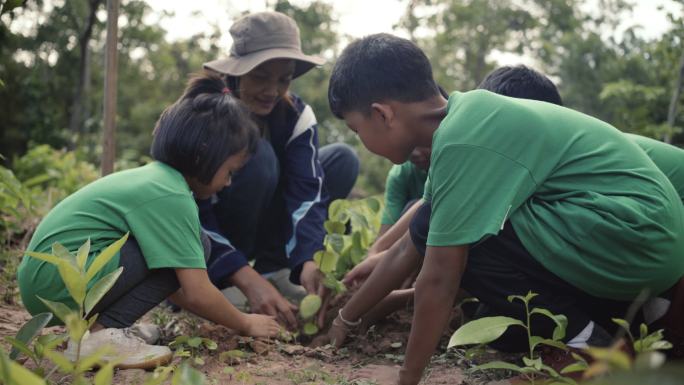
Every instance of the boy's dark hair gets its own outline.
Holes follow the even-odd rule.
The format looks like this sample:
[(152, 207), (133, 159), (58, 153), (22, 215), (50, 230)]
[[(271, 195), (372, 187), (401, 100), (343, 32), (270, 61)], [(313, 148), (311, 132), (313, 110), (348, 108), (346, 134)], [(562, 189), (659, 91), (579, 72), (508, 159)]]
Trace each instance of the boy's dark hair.
[(250, 153), (254, 153), (258, 137), (258, 131), (246, 107), (236, 98), (232, 96), (224, 81), (219, 76), (208, 73), (200, 73), (191, 78), (182, 96), (174, 103), (163, 111), (155, 127), (151, 153), (153, 158), (169, 165), (188, 177), (195, 177), (200, 183), (209, 184), (220, 167), (230, 157), (245, 149)]
[(423, 51), (411, 41), (388, 34), (382, 33), (368, 36), (355, 41), (346, 47), (336, 62), (329, 82), (328, 97), (332, 113), (340, 119), (345, 112), (358, 111), (367, 116), (370, 112), (372, 103), (390, 100), (405, 102), (423, 101), (440, 93), (434, 80), (430, 63)]
[(516, 66), (504, 66), (496, 69), (489, 73), (477, 88), (486, 90), (506, 96), (543, 101), (563, 106), (562, 99), (556, 87), (552, 81), (542, 74), (530, 68), (523, 65)]

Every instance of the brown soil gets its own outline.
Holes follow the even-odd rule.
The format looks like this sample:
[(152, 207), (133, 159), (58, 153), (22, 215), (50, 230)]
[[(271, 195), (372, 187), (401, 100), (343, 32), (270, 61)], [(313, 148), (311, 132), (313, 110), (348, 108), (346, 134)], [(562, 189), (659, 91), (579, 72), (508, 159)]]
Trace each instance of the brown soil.
[[(183, 334), (210, 338), (218, 344), (216, 351), (200, 351), (199, 356), (204, 360), (204, 364), (194, 366), (206, 375), (208, 384), (261, 384), (278, 385), (313, 384), (346, 384), (350, 385), (391, 384), (388, 380), (401, 364), (410, 328), (411, 313), (407, 310), (399, 311), (361, 335), (352, 336), (342, 349), (336, 350), (329, 346), (316, 348), (306, 347), (307, 340), (287, 342), (239, 337), (226, 328), (218, 326), (184, 313), (171, 313), (165, 309), (158, 308), (146, 316), (146, 321), (162, 324), (162, 343), (168, 343), (176, 336)], [(427, 370), (422, 384), (472, 384), (490, 382), (485, 379), (465, 375), (463, 369), (468, 366), (466, 361), (452, 352), (445, 354), (442, 349)], [(15, 334), (21, 325), (29, 319), (29, 315), (19, 306), (0, 304), (0, 338)], [(146, 373), (140, 370), (119, 370), (115, 375), (114, 384), (129, 385), (142, 383)], [(220, 354), (232, 350), (240, 350), (243, 358), (230, 358)], [(444, 333), (441, 346), (445, 346), (453, 329)], [(53, 378), (54, 383), (69, 383), (65, 379)], [(63, 332), (62, 328), (54, 328), (49, 332)], [(7, 349), (7, 344), (3, 338), (2, 346)], [(174, 363), (180, 362), (181, 358), (175, 358)]]

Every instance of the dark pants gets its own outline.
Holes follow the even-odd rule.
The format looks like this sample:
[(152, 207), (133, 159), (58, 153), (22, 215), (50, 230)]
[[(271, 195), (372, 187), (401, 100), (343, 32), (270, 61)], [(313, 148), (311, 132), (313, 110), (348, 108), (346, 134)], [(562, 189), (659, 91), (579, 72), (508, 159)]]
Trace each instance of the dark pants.
[[(523, 303), (517, 300), (511, 303), (506, 299), (510, 295), (524, 295), (531, 291), (538, 294), (531, 302), (530, 309), (537, 307), (548, 309), (552, 314), (564, 314), (568, 319), (565, 341), (576, 337), (592, 320), (607, 331), (614, 332), (617, 327), (610, 318), (624, 318), (631, 304), (627, 302), (597, 298), (566, 282), (540, 264), (524, 247), (515, 232), (510, 222), (506, 222), (503, 230), (479, 243), (471, 245), (465, 271), (460, 286), (481, 301), (486, 310), (479, 316), (507, 316), (526, 321)], [(410, 232), (413, 242), (420, 253), (425, 254), (431, 207), (427, 202), (419, 209), (410, 225)], [(514, 351), (525, 351), (527, 347), (527, 335), (523, 328), (511, 327), (504, 335), (491, 345), (501, 350)], [(555, 323), (542, 315), (532, 315), (531, 320), (531, 334), (547, 338), (551, 338)], [(636, 319), (633, 324), (638, 325), (640, 320)]]
[[(119, 266), (123, 267), (122, 273), (114, 285), (94, 308), (90, 315), (99, 314), (97, 321), (106, 328), (124, 328), (132, 325), (145, 314), (178, 290), (180, 286), (174, 268), (148, 269), (146, 262), (137, 242), (132, 236), (127, 241), (120, 250)], [(204, 248), (205, 259), (209, 258), (210, 249), (209, 238), (202, 233), (202, 241)]]
[[(217, 193), (218, 202), (213, 206), (220, 230), (233, 246), (248, 256), (255, 259), (255, 269), (261, 273), (269, 273), (289, 266), (284, 248), (287, 242), (285, 230), (290, 219), (286, 212), (283, 187), (280, 183), (280, 165), (272, 146), (268, 141), (261, 139), (256, 152), (239, 172), (234, 176), (230, 186)], [(346, 144), (336, 143), (319, 148), (319, 157), (324, 173), (324, 188), (331, 200), (345, 198), (351, 190), (356, 180), (359, 170), (359, 160), (353, 149)]]

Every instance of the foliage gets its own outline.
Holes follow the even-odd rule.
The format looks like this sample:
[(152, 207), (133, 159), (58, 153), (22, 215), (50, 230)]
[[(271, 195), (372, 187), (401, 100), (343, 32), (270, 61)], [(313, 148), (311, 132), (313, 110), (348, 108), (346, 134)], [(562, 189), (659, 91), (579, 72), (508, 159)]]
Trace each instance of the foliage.
[[(351, 268), (363, 260), (379, 229), (383, 205), (382, 200), (375, 197), (364, 198), (366, 199), (352, 200), (339, 199), (332, 202), (329, 207), (329, 217), (324, 223), (326, 234), (324, 241), (324, 249), (317, 251), (314, 255), (314, 261), (320, 270), (325, 276), (323, 284), (335, 294), (343, 293), (347, 289), (340, 280)], [(305, 322), (303, 329), (304, 334), (311, 335), (318, 333), (318, 328), (312, 319), (321, 307), (321, 298), (316, 295), (308, 295), (300, 302), (300, 316)]]
[[(565, 330), (568, 322), (564, 315), (555, 315), (546, 309), (535, 307), (530, 311), (529, 306), (531, 301), (537, 294), (529, 292), (526, 296), (512, 295), (508, 297), (509, 303), (518, 300), (524, 304), (526, 317), (526, 322), (507, 317), (486, 317), (469, 322), (458, 329), (449, 340), (448, 348), (465, 345), (476, 344), (487, 344), (497, 339), (511, 326), (519, 326), (525, 328), (528, 338), (529, 355), (523, 358), (524, 367), (501, 361), (495, 361), (476, 366), (472, 370), (504, 369), (517, 372), (530, 381), (534, 382), (537, 376), (547, 377), (558, 383), (565, 383), (572, 384), (576, 382), (572, 379), (564, 376), (552, 368), (542, 363), (542, 359), (535, 354), (535, 349), (542, 344), (567, 351), (566, 345), (561, 341), (565, 336)], [(551, 339), (544, 338), (532, 335), (530, 319), (533, 314), (543, 315), (551, 319), (556, 325)]]
[(205, 361), (201, 356), (201, 353), (205, 351), (215, 351), (218, 346), (216, 342), (208, 338), (196, 337), (191, 337), (182, 335), (175, 338), (169, 345), (170, 347), (175, 348), (175, 356), (187, 358), (189, 360), (194, 364), (199, 366), (204, 365)]

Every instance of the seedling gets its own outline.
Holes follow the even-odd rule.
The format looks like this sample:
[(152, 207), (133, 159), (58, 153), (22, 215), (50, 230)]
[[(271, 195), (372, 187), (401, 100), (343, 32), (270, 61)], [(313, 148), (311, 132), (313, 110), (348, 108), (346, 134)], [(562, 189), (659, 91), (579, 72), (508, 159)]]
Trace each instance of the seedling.
[[(523, 358), (524, 367), (501, 361), (495, 361), (476, 366), (470, 370), (504, 369), (517, 372), (533, 384), (537, 377), (548, 377), (559, 383), (573, 384), (577, 383), (573, 379), (563, 376), (552, 368), (542, 363), (542, 359), (535, 354), (535, 349), (541, 345), (546, 345), (567, 351), (567, 346), (560, 340), (565, 337), (565, 332), (567, 325), (567, 318), (563, 315), (555, 315), (546, 309), (538, 308), (529, 309), (529, 303), (537, 294), (530, 292), (525, 296), (513, 295), (508, 297), (509, 303), (518, 300), (524, 304), (526, 316), (526, 323), (513, 318), (501, 316), (493, 317), (486, 317), (469, 322), (458, 329), (449, 340), (448, 348), (465, 345), (480, 344), (487, 344), (497, 339), (511, 326), (519, 326), (526, 329), (528, 340), (529, 355)], [(539, 314), (548, 317), (556, 324), (551, 339), (547, 339), (532, 335), (530, 320), (532, 314)]]

